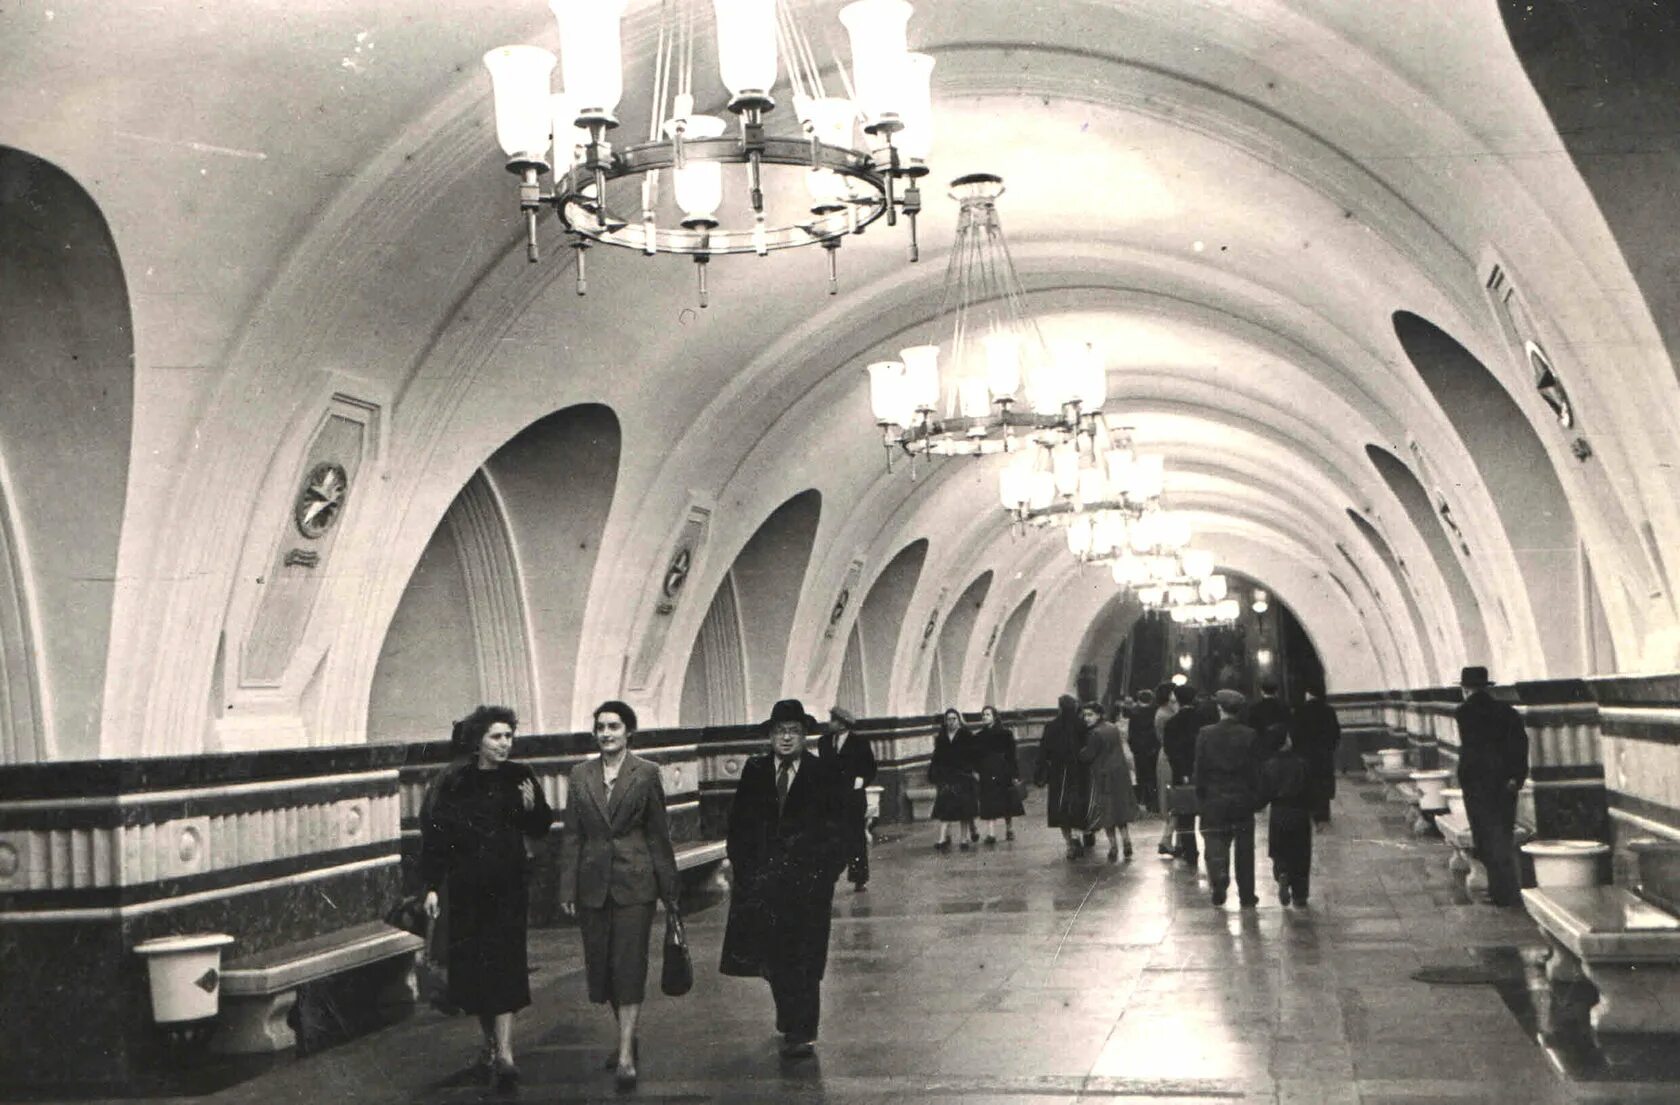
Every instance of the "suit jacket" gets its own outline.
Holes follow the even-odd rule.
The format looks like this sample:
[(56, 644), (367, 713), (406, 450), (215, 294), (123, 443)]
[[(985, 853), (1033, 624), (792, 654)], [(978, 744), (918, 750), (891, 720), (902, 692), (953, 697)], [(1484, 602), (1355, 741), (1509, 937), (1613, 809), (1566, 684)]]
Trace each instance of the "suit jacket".
[(1202, 720), (1193, 707), (1180, 707), (1165, 723), (1163, 746), (1171, 766), (1174, 783), (1181, 784), (1191, 781), (1197, 757), (1197, 735), (1202, 727)]
[(743, 767), (730, 810), (726, 845), (733, 881), (720, 967), (723, 974), (768, 977), (822, 977), (826, 964), (834, 884), (845, 867), (844, 833), (840, 794), (828, 767), (815, 754), (805, 751), (784, 803), (779, 810), (774, 754), (754, 755)]
[(1237, 721), (1224, 719), (1202, 728), (1196, 738), (1193, 777), (1201, 816), (1204, 823), (1239, 820), (1252, 816), (1262, 803), (1261, 769), (1264, 755), (1259, 735), (1251, 728)]
[(597, 909), (607, 904), (641, 904), (660, 899), (672, 904), (679, 899), (680, 886), (666, 812), (660, 769), (652, 762), (627, 753), (610, 795), (605, 785), (603, 763), (596, 757), (571, 771), (562, 848), (559, 900)]
[(824, 733), (818, 741), (818, 755), (823, 764), (833, 772), (837, 788), (854, 805), (861, 805), (865, 797), (862, 788), (871, 784), (877, 775), (878, 767), (870, 742), (864, 737), (854, 732), (848, 732), (843, 748), (836, 754), (834, 747), (836, 738), (834, 734)]
[(1528, 775), (1528, 737), (1520, 716), (1511, 705), (1497, 700), (1484, 690), (1470, 695), (1455, 711), (1460, 740), (1458, 776), (1464, 791), (1505, 791), (1513, 781), (1519, 788)]

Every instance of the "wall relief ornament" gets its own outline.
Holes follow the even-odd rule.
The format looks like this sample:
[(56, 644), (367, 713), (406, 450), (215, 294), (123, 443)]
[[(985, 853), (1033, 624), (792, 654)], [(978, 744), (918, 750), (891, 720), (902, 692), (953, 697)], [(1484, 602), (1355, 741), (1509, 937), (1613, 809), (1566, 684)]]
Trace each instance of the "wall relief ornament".
[(684, 544), (675, 551), (664, 575), (661, 587), (662, 599), (656, 604), (656, 609), (659, 614), (668, 615), (675, 610), (677, 600), (692, 570), (693, 558), (693, 548)]
[(294, 505), (293, 518), (298, 531), (307, 538), (318, 539), (325, 535), (337, 521), (343, 507), (349, 483), (345, 468), (337, 462), (327, 461), (315, 465), (308, 475)]

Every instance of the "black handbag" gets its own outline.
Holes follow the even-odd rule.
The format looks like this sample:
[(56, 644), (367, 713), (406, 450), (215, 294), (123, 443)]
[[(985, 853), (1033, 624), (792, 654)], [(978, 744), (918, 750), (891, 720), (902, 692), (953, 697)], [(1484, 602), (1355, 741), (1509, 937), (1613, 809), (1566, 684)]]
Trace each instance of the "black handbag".
[(462, 1011), (452, 1003), (449, 997), (448, 972), (446, 953), (436, 938), (436, 919), (428, 918), (426, 923), (425, 944), (416, 965), (416, 979), (420, 1001), (447, 1015), (457, 1015)]
[(675, 912), (668, 912), (664, 942), (661, 981), (662, 992), (669, 996), (681, 996), (689, 992), (693, 985), (694, 979), (692, 959), (682, 920)]

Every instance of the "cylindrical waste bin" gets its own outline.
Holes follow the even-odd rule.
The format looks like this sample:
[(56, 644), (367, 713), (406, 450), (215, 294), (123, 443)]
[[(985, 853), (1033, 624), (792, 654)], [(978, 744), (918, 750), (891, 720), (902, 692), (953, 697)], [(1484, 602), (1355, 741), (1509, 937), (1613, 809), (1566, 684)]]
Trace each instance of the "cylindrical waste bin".
[(164, 1024), (199, 1020), (215, 1016), (219, 1007), (221, 949), (235, 940), (232, 936), (219, 933), (206, 933), (162, 937), (142, 942), (133, 949), (147, 960), (154, 1018), (157, 1023)]

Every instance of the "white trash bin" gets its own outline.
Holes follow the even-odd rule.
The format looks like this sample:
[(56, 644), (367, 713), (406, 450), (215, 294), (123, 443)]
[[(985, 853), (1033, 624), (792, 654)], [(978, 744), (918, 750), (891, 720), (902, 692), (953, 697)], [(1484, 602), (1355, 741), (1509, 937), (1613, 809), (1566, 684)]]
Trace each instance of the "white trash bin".
[(222, 948), (234, 942), (233, 936), (217, 933), (164, 936), (135, 945), (134, 951), (147, 960), (154, 1019), (158, 1024), (166, 1024), (200, 1020), (216, 1016), (219, 1008)]

